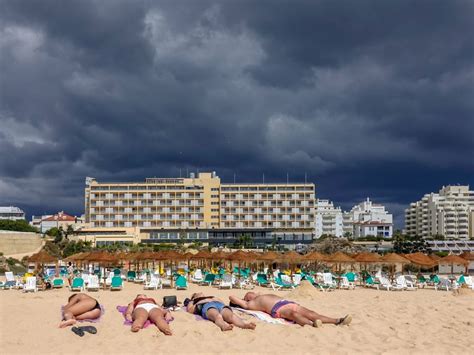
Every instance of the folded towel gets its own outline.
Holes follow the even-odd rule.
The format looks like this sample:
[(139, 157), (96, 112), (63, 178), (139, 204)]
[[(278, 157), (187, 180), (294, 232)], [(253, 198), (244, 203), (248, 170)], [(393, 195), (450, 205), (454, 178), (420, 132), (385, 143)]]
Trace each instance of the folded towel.
[[(117, 306), (116, 309), (121, 313), (124, 318), (124, 320), (123, 325), (130, 326), (131, 326), (133, 322), (130, 321), (125, 318), (125, 316), (128, 306)], [(147, 328), (149, 326), (154, 324), (148, 320), (147, 320), (144, 325), (143, 328)], [(174, 320), (174, 318), (172, 318), (171, 321)], [(168, 322), (169, 324), (170, 322), (170, 321)]]
[[(76, 320), (79, 322), (90, 322), (95, 323), (99, 322), (101, 318), (105, 313), (105, 309), (102, 304), (100, 304), (100, 308), (101, 312), (98, 318), (94, 319), (90, 319)], [(61, 319), (64, 319), (64, 309), (65, 305), (61, 306)]]

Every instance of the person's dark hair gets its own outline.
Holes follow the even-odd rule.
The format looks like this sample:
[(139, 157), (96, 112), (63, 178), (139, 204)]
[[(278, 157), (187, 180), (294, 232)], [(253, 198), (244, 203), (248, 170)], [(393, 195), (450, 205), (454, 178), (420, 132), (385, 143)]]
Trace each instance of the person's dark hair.
[(191, 301), (191, 299), (187, 298), (185, 298), (183, 302), (183, 304), (186, 308), (188, 305)]

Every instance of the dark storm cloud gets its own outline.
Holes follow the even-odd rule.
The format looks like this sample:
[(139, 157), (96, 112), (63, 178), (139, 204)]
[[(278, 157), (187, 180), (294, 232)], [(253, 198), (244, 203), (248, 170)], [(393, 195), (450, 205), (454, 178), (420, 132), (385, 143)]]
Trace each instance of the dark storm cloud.
[(473, 183), (474, 114), (474, 3), (467, 1), (236, 1), (228, 2), (206, 1), (69, 1), (66, 6), (58, 1), (2, 1), (0, 55), (1, 83), (0, 130), (0, 202), (26, 206), (31, 214), (64, 208), (79, 214), (82, 210), (84, 176), (93, 176), (101, 180), (140, 180), (147, 176), (173, 176), (193, 170), (215, 170), (227, 182), (236, 172), (239, 181), (261, 180), (263, 172), (267, 181), (285, 180), (287, 172), (292, 180), (303, 180), (305, 174), (316, 183), (319, 196), (333, 199), (346, 208), (368, 196), (389, 206), (400, 217), (405, 204), (450, 183)]

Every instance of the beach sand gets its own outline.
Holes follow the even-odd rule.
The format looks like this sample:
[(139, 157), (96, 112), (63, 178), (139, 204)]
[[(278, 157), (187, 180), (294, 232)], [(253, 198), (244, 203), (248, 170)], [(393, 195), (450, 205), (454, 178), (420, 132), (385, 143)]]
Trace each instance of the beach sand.
[[(318, 353), (343, 354), (401, 354), (414, 353), (447, 354), (472, 354), (474, 334), (474, 292), (470, 291), (454, 296), (451, 292), (428, 290), (397, 292), (378, 291), (373, 289), (339, 290), (332, 292), (322, 292), (306, 287), (292, 291), (274, 292), (265, 288), (256, 287), (255, 291), (267, 293), (272, 292), (284, 297), (291, 298), (321, 314), (338, 317), (351, 313), (354, 319), (350, 326), (325, 325), (319, 329), (294, 325), (280, 325), (264, 323), (249, 316), (244, 317), (257, 321), (256, 331), (237, 329), (223, 333), (211, 322), (195, 319), (194, 315), (179, 311), (173, 312), (175, 319), (171, 324), (174, 336), (165, 336), (153, 326), (132, 334), (130, 328), (123, 325), (122, 315), (116, 310), (116, 305), (125, 305), (133, 299), (136, 294), (142, 292), (142, 286), (126, 282), (123, 291), (101, 291), (89, 294), (97, 298), (107, 311), (100, 322), (95, 324), (99, 333), (95, 335), (87, 334), (81, 339), (68, 328), (59, 330), (60, 308), (71, 294), (67, 288), (27, 294), (16, 290), (0, 290), (0, 353), (5, 354), (127, 354), (210, 353), (214, 354), (247, 353), (295, 354)], [(187, 291), (178, 291), (171, 289), (145, 292), (161, 302), (164, 295), (177, 295), (180, 301), (197, 291), (217, 296), (227, 301), (230, 294), (244, 296), (245, 290), (223, 290), (191, 284)]]

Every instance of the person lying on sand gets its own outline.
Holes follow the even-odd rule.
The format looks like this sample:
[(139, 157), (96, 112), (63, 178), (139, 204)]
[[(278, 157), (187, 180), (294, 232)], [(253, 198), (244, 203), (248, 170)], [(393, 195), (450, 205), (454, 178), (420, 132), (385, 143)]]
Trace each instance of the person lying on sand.
[(324, 323), (328, 323), (338, 325), (348, 325), (352, 320), (351, 314), (341, 318), (332, 318), (321, 315), (313, 311), (301, 306), (296, 303), (272, 294), (263, 294), (263, 295), (253, 292), (247, 292), (243, 299), (240, 299), (234, 296), (229, 296), (231, 303), (241, 308), (249, 310), (262, 311), (269, 314), (275, 318), (283, 318), (287, 320), (293, 321), (302, 326), (307, 325), (311, 325), (315, 327), (320, 327)]
[(172, 317), (170, 312), (157, 305), (156, 301), (152, 298), (148, 298), (145, 294), (138, 294), (134, 300), (129, 304), (124, 317), (129, 321), (133, 322), (131, 328), (131, 332), (137, 332), (142, 329), (146, 321), (149, 320), (156, 325), (158, 329), (166, 335), (172, 335), (172, 332), (169, 326), (168, 322), (172, 320)]
[(222, 331), (232, 330), (234, 325), (240, 328), (247, 329), (255, 329), (256, 324), (252, 322), (247, 322), (235, 315), (230, 307), (226, 306), (222, 300), (213, 296), (206, 296), (202, 293), (194, 293), (190, 299), (186, 298), (183, 303), (187, 307), (187, 311), (200, 316), (215, 323)]
[(100, 306), (97, 300), (83, 293), (77, 293), (70, 296), (68, 300), (68, 304), (64, 307), (63, 312), (63, 319), (59, 325), (60, 328), (62, 328), (73, 325), (75, 324), (77, 320), (92, 319), (100, 318), (101, 310)]

